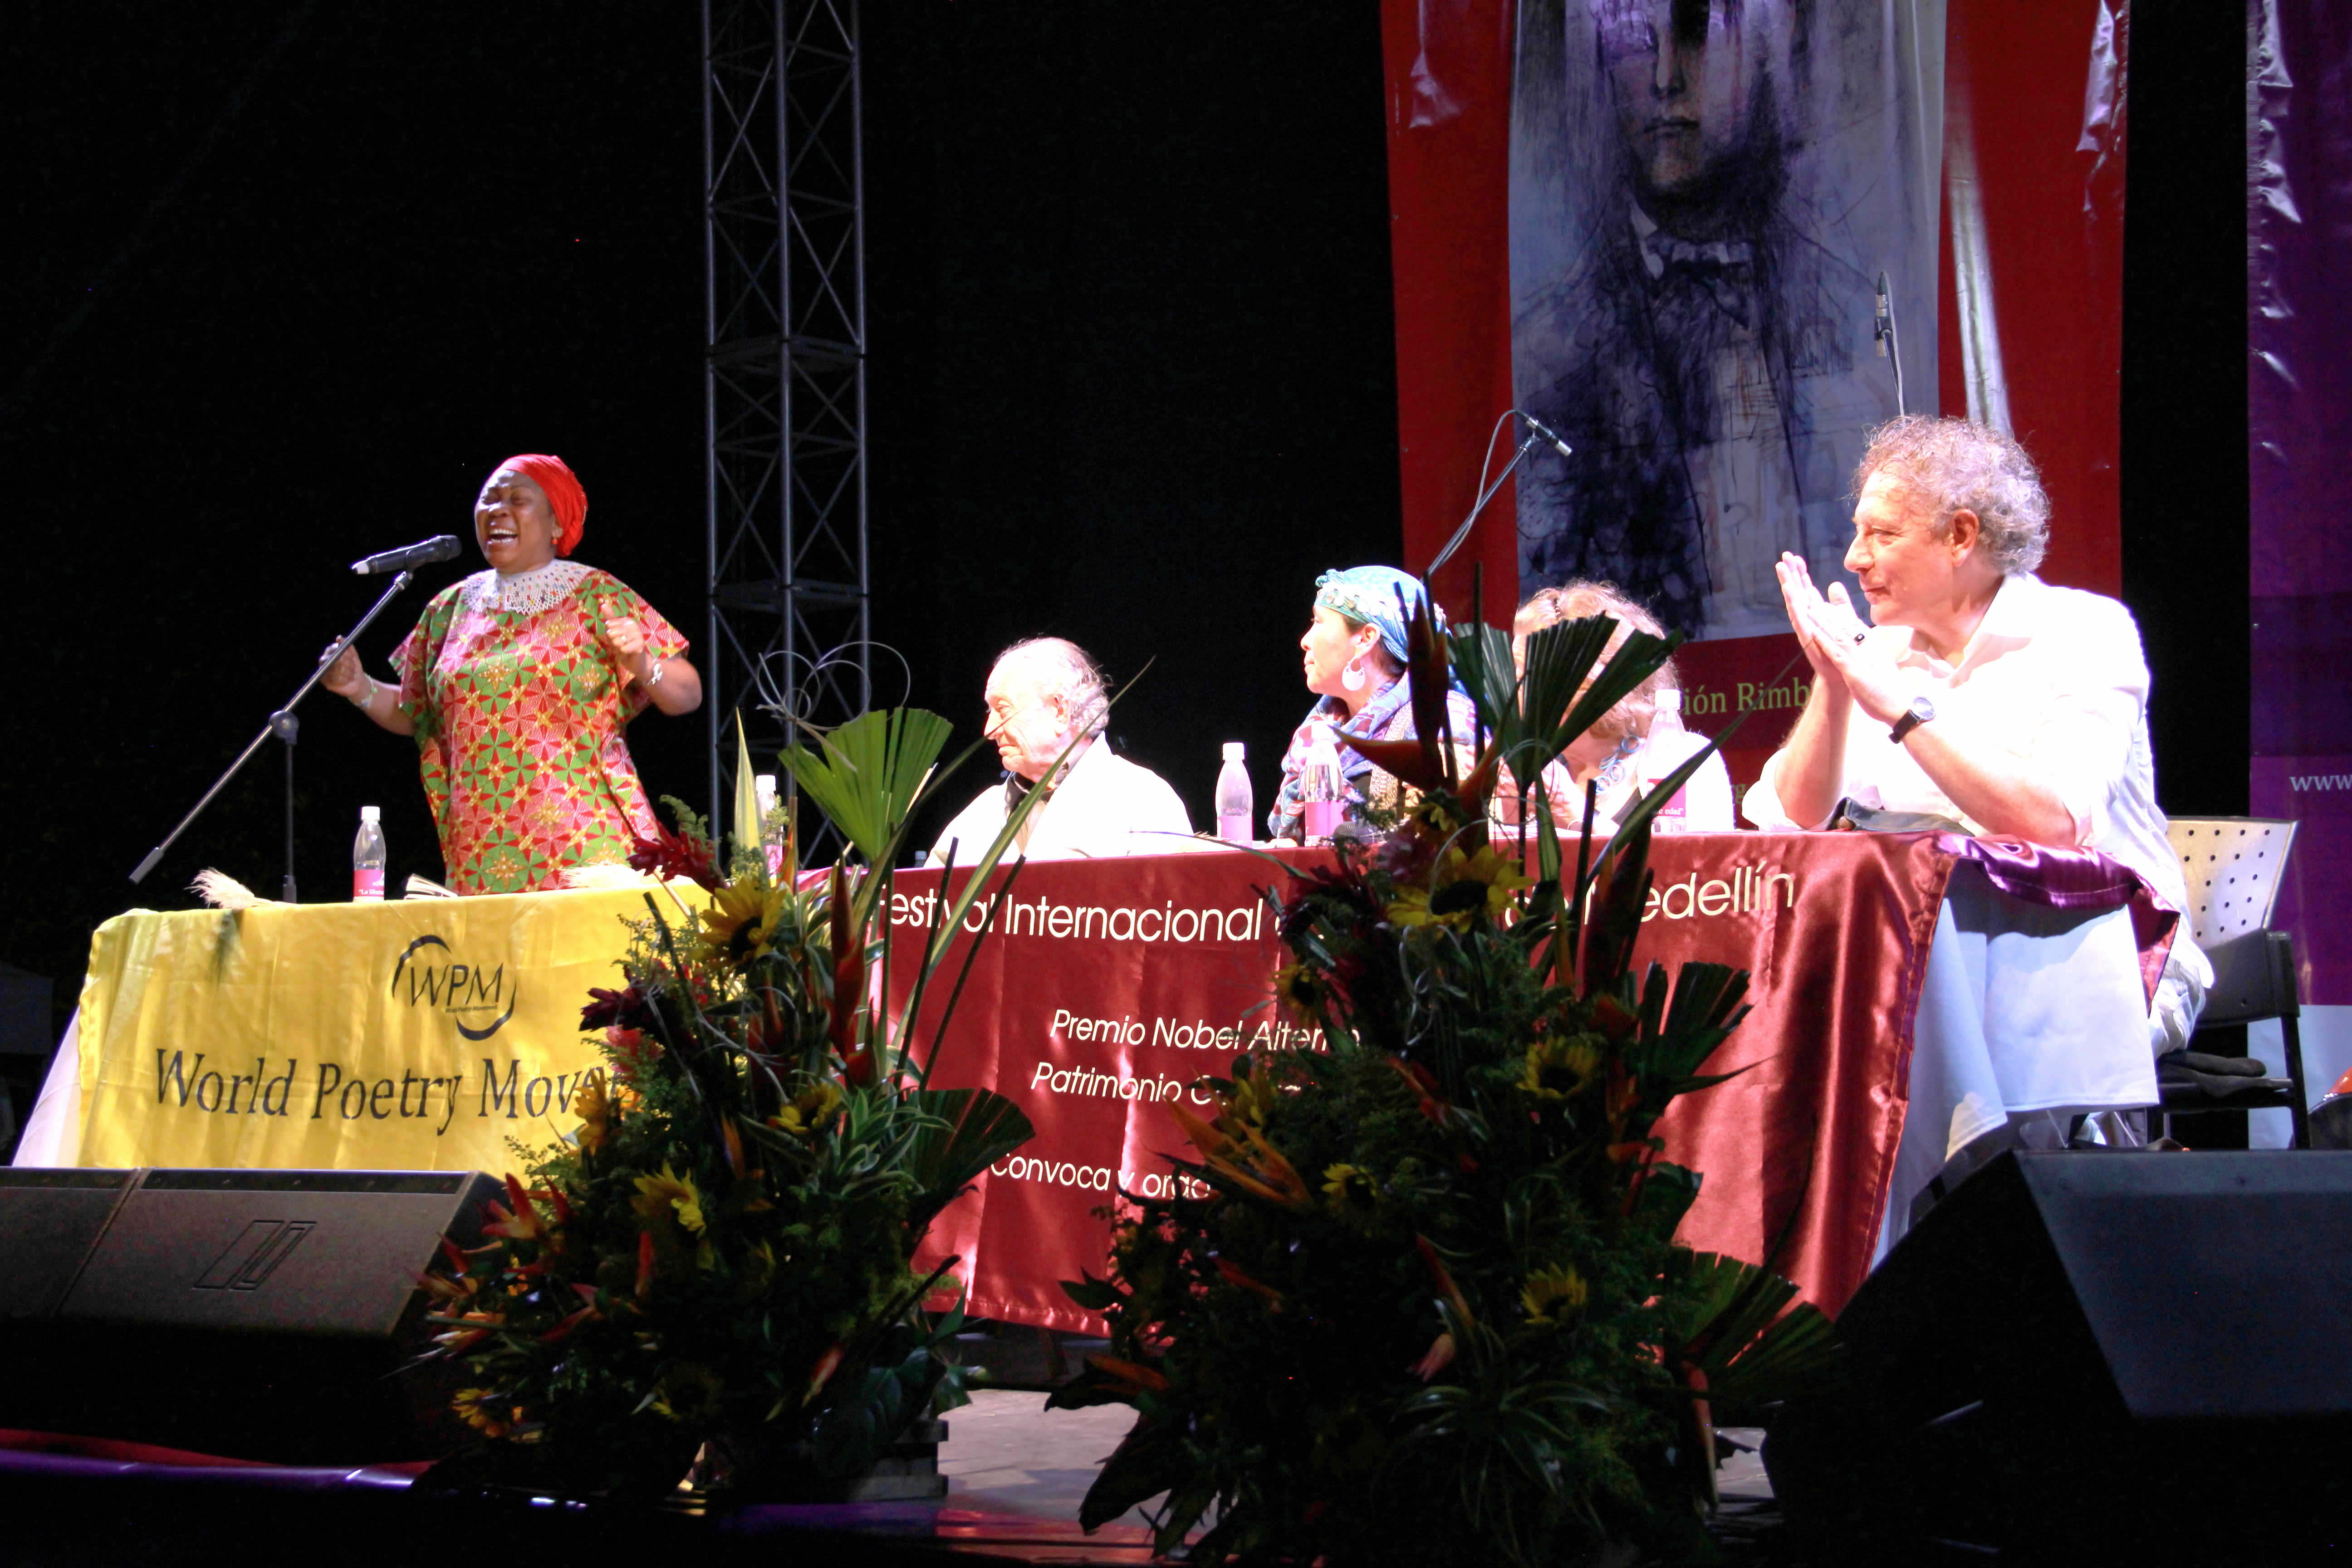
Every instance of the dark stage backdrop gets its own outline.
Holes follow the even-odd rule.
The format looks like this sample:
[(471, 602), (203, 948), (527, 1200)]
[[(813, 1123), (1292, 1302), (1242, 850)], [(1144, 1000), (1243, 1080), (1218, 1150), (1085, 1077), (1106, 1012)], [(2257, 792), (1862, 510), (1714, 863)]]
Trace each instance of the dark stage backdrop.
[[(580, 558), (614, 571), (699, 637), (702, 499), (699, 36), (691, 5), (205, 8), (47, 3), (21, 9), (0, 96), (9, 121), (3, 311), (14, 404), (2, 427), (19, 685), (0, 847), (0, 956), (77, 991), (91, 925), (132, 903), (181, 908), (191, 873), (208, 864), (275, 892), (281, 759), (264, 753), (142, 889), (124, 878), (373, 595), (343, 567), (362, 552), (470, 526), (467, 503), (488, 467), (515, 449), (560, 451), (579, 469), (593, 503)], [(1318, 570), (1397, 553), (1397, 465), (1377, 16), (1317, 7), (1058, 5), (959, 2), (866, 6), (873, 546), (877, 630), (912, 666), (909, 696), (972, 730), (988, 659), (1005, 642), (1042, 632), (1073, 637), (1123, 678), (1151, 668), (1114, 718), (1113, 735), (1206, 816), (1221, 740), (1244, 739), (1262, 800), (1306, 694), (1295, 649)], [(341, 898), (359, 805), (384, 805), (394, 882), (438, 866), (409, 742), (372, 730), (337, 698), (310, 701), (299, 759), (303, 897)], [(702, 789), (701, 720), (637, 723), (632, 744), (655, 793)], [(479, 562), (439, 566), (363, 647), (379, 662), (435, 589)]]
[[(279, 757), (266, 753), (142, 889), (125, 877), (373, 595), (342, 568), (362, 552), (470, 526), (466, 507), (488, 465), (519, 448), (563, 452), (593, 497), (583, 559), (615, 571), (698, 636), (702, 567), (698, 43), (693, 8), (620, 3), (190, 7), (36, 0), (15, 6), (0, 79), (0, 448), (16, 738), (0, 782), (0, 959), (52, 977), (70, 1005), (94, 923), (134, 903), (175, 908), (194, 870), (213, 864), (269, 892), (278, 878)], [(1015, 637), (1057, 631), (1091, 647), (1121, 676), (1157, 659), (1113, 731), (1203, 811), (1222, 739), (1245, 739), (1262, 801), (1282, 742), (1306, 703), (1294, 649), (1317, 570), (1399, 554), (1401, 502), (1381, 12), (1369, 6), (898, 0), (866, 7), (876, 624), (912, 664), (911, 696), (970, 728), (989, 654)], [(2167, 799), (2210, 810), (2200, 752), (2243, 802), (2242, 595), (2208, 589), (2210, 558), (2242, 553), (2242, 451), (2241, 308), (2237, 18), (2183, 5), (2135, 16), (2126, 323), (2149, 348), (2124, 405), (2126, 591), (2151, 634)], [(359, 804), (385, 806), (394, 879), (438, 868), (410, 748), (327, 698), (309, 705), (299, 763), (303, 894), (341, 898)], [(700, 789), (703, 726), (651, 717), (632, 741), (654, 792)], [(2218, 659), (2231, 706), (2193, 708), (2168, 738), (2166, 705)]]

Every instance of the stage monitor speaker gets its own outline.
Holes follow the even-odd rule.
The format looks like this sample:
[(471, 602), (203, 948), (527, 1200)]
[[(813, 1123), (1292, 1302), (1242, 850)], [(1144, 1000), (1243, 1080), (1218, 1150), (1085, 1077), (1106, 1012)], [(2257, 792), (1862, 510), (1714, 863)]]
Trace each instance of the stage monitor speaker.
[(2352, 1153), (2067, 1152), (2006, 1155), (1979, 1172), (1921, 1219), (1862, 1286), (1837, 1321), (1842, 1364), (1836, 1383), (1790, 1403), (1767, 1436), (1766, 1460), (1790, 1525), (1824, 1561), (1958, 1561), (1990, 1552), (2010, 1562), (2282, 1562), (2352, 1550)]
[(0, 1323), (52, 1317), (131, 1186), (136, 1172), (118, 1169), (62, 1169), (0, 1167)]
[[(444, 1234), (468, 1245), (478, 1237), (481, 1203), (501, 1188), (480, 1173), (155, 1169), (133, 1173), (48, 1317), (12, 1323), (17, 1374), (0, 1382), (0, 1425), (125, 1439), (247, 1458), (324, 1465), (435, 1457), (457, 1438), (445, 1408), (456, 1369), (398, 1373), (427, 1341), (415, 1276), (433, 1265)], [(79, 1188), (32, 1188), (45, 1197)]]

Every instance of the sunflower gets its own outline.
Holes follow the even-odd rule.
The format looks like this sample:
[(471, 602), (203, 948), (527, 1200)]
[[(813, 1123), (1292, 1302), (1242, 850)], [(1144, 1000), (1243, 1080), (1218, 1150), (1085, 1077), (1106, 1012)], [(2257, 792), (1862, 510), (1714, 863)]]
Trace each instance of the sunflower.
[(700, 1362), (678, 1362), (663, 1375), (650, 1408), (660, 1415), (681, 1423), (695, 1424), (711, 1421), (722, 1413), (726, 1392), (725, 1384), (715, 1371)]
[(486, 1389), (470, 1387), (457, 1390), (452, 1398), (452, 1410), (467, 1424), (491, 1438), (503, 1436), (512, 1430), (519, 1412), (510, 1399)]
[(1307, 963), (1300, 963), (1278, 969), (1274, 976), (1273, 988), (1276, 1000), (1287, 1018), (1302, 1026), (1313, 1026), (1320, 1022), (1320, 1008), (1328, 991), (1322, 976)]
[(614, 1102), (607, 1089), (604, 1073), (591, 1070), (575, 1094), (574, 1107), (582, 1121), (577, 1134), (577, 1145), (583, 1154), (594, 1154), (609, 1138), (614, 1120)]
[(830, 1079), (819, 1081), (797, 1096), (772, 1120), (772, 1125), (796, 1137), (812, 1137), (825, 1129), (839, 1112), (845, 1098), (840, 1089)]
[(1572, 1267), (1561, 1266), (1537, 1270), (1528, 1276), (1519, 1299), (1528, 1314), (1528, 1322), (1530, 1327), (1549, 1327), (1568, 1321), (1582, 1309), (1589, 1296), (1589, 1288)]
[(1527, 1051), (1525, 1071), (1518, 1086), (1533, 1098), (1562, 1101), (1581, 1095), (1596, 1080), (1603, 1059), (1599, 1037), (1588, 1033), (1567, 1038), (1552, 1036), (1531, 1044)]
[(1345, 1212), (1370, 1205), (1374, 1194), (1370, 1177), (1360, 1168), (1350, 1163), (1338, 1163), (1327, 1166), (1323, 1172), (1322, 1190), (1333, 1208)]
[(707, 1229), (701, 1195), (688, 1178), (679, 1176), (667, 1161), (658, 1175), (642, 1175), (635, 1181), (639, 1195), (632, 1202), (635, 1214), (649, 1226), (665, 1218), (673, 1218), (687, 1230), (699, 1236)]
[(739, 968), (772, 952), (782, 916), (787, 889), (760, 875), (748, 872), (717, 889), (712, 906), (703, 911), (696, 946), (704, 956)]
[(1496, 919), (1512, 907), (1514, 893), (1529, 883), (1513, 861), (1498, 855), (1489, 847), (1482, 846), (1473, 854), (1466, 855), (1457, 847), (1444, 851), (1427, 887), (1411, 885), (1402, 889), (1385, 910), (1389, 921), (1401, 928), (1442, 924), (1458, 931), (1466, 931), (1476, 916)]

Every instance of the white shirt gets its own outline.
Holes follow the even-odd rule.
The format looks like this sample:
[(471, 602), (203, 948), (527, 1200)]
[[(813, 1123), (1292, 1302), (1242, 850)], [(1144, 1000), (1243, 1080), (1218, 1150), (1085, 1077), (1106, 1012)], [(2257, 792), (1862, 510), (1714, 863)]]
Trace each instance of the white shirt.
[[(2153, 763), (2145, 716), (2150, 680), (2137, 627), (2127, 609), (2116, 600), (2021, 574), (2007, 577), (1957, 662), (1948, 664), (1916, 647), (1909, 627), (1876, 626), (1868, 637), (1893, 650), (1907, 691), (1930, 699), (1939, 718), (1963, 721), (1971, 733), (1995, 737), (2055, 790), (2075, 823), (2074, 846), (2095, 848), (2139, 874), (2164, 901), (2186, 914), (2187, 892), (2183, 870), (2168, 840), (2168, 821), (2156, 802)], [(1841, 795), (1866, 806), (1954, 817), (1976, 834), (1985, 830), (1953, 804), (1885, 726), (1854, 708), (1848, 715)], [(1822, 826), (1792, 821), (1770, 783), (1786, 749), (1777, 752), (1742, 804), (1748, 819), (1767, 829)], [(2175, 961), (2206, 984), (2210, 969), (2189, 942), (2185, 922), (2176, 941)]]
[[(1707, 744), (1707, 737), (1688, 731), (1654, 728), (1618, 770), (1615, 782), (1601, 791), (1595, 800), (1596, 833), (1607, 833), (1629, 804), (1642, 776), (1664, 777)], [(1682, 789), (1684, 806), (1683, 832), (1730, 831), (1735, 827), (1731, 781), (1719, 752), (1705, 761)], [(1571, 832), (1581, 826), (1584, 793), (1563, 761), (1556, 762), (1544, 774), (1556, 820)]]
[[(1175, 791), (1155, 773), (1114, 755), (1106, 738), (1097, 736), (1067, 769), (1051, 796), (1031, 812), (1027, 856), (1039, 858), (1112, 857), (1173, 852), (1185, 847), (1164, 836), (1192, 834), (1189, 816)], [(948, 826), (929, 855), (929, 863), (944, 866), (950, 843), (955, 846), (955, 865), (975, 865), (1000, 834), (1014, 801), (1005, 783), (983, 790)], [(1013, 846), (1006, 858), (1018, 858), (1023, 851)]]

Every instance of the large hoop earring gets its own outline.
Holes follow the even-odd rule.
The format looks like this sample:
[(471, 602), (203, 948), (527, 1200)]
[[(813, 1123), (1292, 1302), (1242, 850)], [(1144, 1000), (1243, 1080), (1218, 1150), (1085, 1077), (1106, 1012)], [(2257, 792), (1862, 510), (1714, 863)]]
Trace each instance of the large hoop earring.
[(1360, 658), (1352, 659), (1343, 668), (1342, 683), (1345, 689), (1350, 691), (1361, 691), (1368, 684), (1368, 678), (1362, 669)]

